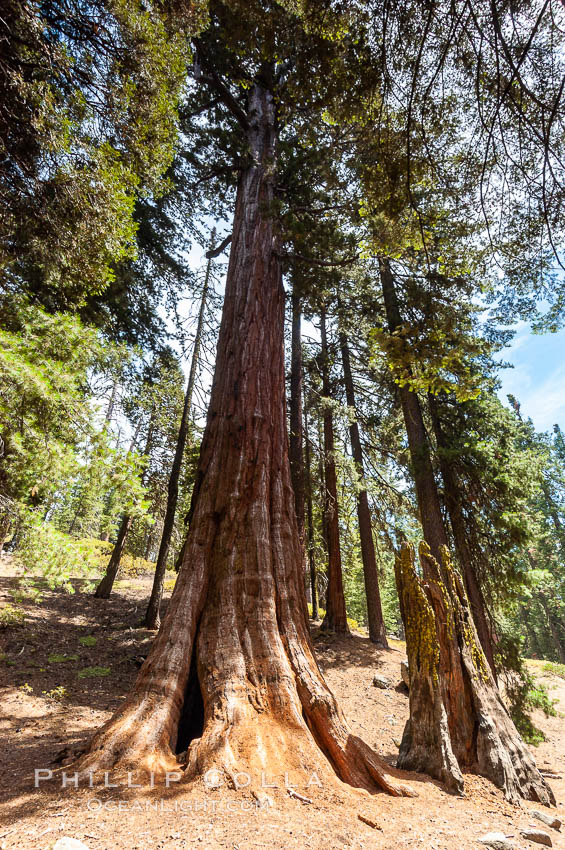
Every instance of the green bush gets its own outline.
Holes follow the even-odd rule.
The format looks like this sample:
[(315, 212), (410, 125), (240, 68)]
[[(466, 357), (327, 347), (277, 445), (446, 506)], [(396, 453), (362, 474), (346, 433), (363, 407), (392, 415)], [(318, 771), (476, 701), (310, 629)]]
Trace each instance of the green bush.
[(529, 690), (526, 697), (528, 706), (532, 709), (536, 708), (542, 710), (546, 716), (556, 716), (555, 703), (556, 705), (557, 700), (552, 700), (549, 696), (547, 689), (544, 685), (538, 683)]
[(542, 669), (544, 672), (548, 672), (561, 678), (565, 678), (565, 664), (553, 662), (547, 662), (543, 665)]
[(5, 629), (11, 627), (23, 625), (25, 617), (25, 612), (21, 609), (9, 603), (0, 608), (0, 628)]
[(101, 567), (106, 561), (112, 544), (93, 538), (75, 539), (55, 528), (52, 524), (44, 521), (38, 512), (25, 508), (22, 512), (22, 524), (18, 555), (20, 561), (25, 570), (35, 574), (42, 574), (50, 588), (63, 586), (69, 593), (75, 592), (69, 578), (87, 576), (101, 571)]
[(554, 705), (557, 700), (551, 700), (545, 686), (537, 681), (523, 668), (518, 676), (513, 677), (512, 682), (507, 689), (510, 705), (510, 713), (516, 727), (526, 742), (536, 746), (545, 740), (545, 736), (542, 730), (535, 726), (529, 714), (534, 709), (540, 709), (548, 716), (556, 716)]

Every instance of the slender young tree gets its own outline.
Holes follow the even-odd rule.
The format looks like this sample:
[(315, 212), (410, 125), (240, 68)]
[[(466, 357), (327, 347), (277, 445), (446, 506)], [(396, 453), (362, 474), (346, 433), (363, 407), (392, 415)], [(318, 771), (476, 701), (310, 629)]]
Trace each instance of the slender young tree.
[(479, 639), (495, 680), (497, 676), (494, 655), (492, 633), (488, 618), (484, 596), (473, 565), (473, 560), (468, 542), (460, 489), (457, 484), (453, 470), (446, 456), (446, 452), (448, 448), (442, 427), (437, 402), (434, 396), (428, 395), (428, 401), (438, 452), (440, 472), (442, 477), (446, 508), (449, 515), (458, 562), (461, 568), (466, 589)]
[(356, 401), (348, 341), (345, 333), (340, 331), (340, 343), (347, 403), (353, 414), (349, 429), (353, 457), (359, 481), (359, 489), (357, 495), (357, 510), (367, 605), (367, 614), (370, 640), (383, 648), (388, 647), (380, 594), (376, 559), (367, 489), (366, 489), (362, 447), (356, 413)]
[[(406, 382), (398, 389), (409, 446), (413, 475), (424, 538), (428, 544), (434, 558), (439, 561), (442, 547), (449, 547), (449, 541), (445, 528), (437, 485), (435, 479), (430, 445), (418, 396)], [(401, 327), (402, 321), (395, 283), (389, 260), (382, 259), (380, 265), (382, 292), (389, 332), (392, 334)]]
[[(118, 573), (127, 537), (133, 522), (134, 516), (131, 511), (126, 511), (122, 516), (116, 540), (104, 575), (98, 585), (94, 594), (95, 598), (106, 599), (110, 597), (116, 577)], [(148, 427), (145, 448), (143, 456), (148, 459), (153, 437), (153, 423), (151, 414)], [(141, 423), (140, 418), (133, 437), (128, 454), (134, 451), (138, 440)], [(142, 475), (142, 487), (144, 482), (145, 469)]]
[(305, 489), (303, 433), (303, 381), (301, 327), (301, 300), (299, 294), (294, 289), (291, 297), (292, 315), (291, 345), (290, 394), (290, 425), (289, 454), (299, 536), (304, 556), (304, 579), (306, 583), (306, 551), (305, 528)]
[[(166, 568), (177, 507), (180, 475), (189, 429), (189, 423), (192, 406), (192, 401), (199, 361), (206, 307), (211, 277), (212, 259), (208, 257), (202, 292), (189, 374), (175, 452), (168, 483), (167, 503), (162, 534), (156, 565), (152, 590), (145, 617), (145, 626), (150, 629), (158, 629), (160, 625), (160, 612)], [(212, 242), (214, 241), (215, 231), (213, 231)]]
[(314, 542), (314, 526), (313, 513), (312, 490), (311, 447), (308, 426), (308, 417), (306, 404), (304, 406), (304, 425), (305, 447), (305, 485), (306, 507), (308, 538), (308, 561), (310, 576), (310, 584), (312, 604), (312, 619), (317, 620), (319, 615), (318, 594)]
[(332, 398), (326, 316), (326, 310), (322, 309), (320, 314), (322, 390), (324, 407), (323, 412), (324, 458), (324, 523), (327, 541), (328, 567), (327, 575), (326, 610), (321, 628), (340, 633), (348, 633), (348, 628), (343, 582), (339, 528), (339, 510), (337, 494), (337, 478), (335, 456), (333, 414), (331, 404)]

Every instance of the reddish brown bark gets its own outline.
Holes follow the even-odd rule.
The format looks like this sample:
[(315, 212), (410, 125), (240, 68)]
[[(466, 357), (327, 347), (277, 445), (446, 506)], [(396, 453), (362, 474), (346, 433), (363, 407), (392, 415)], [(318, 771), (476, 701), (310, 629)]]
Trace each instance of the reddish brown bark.
[[(284, 393), (284, 313), (278, 239), (269, 211), (273, 196), (275, 149), (274, 101), (271, 92), (257, 81), (249, 90), (247, 138), (251, 156), (238, 185), (231, 251), (210, 407), (202, 445), (190, 524), (181, 570), (162, 626), (129, 697), (111, 721), (97, 733), (80, 767), (86, 772), (125, 762), (165, 769), (176, 763), (175, 750), (189, 748), (183, 760), (188, 778), (215, 766), (228, 778), (243, 769), (251, 773), (293, 771), (299, 776), (316, 769), (329, 782), (336, 774), (350, 784), (365, 788), (382, 787), (394, 795), (407, 792), (390, 777), (376, 753), (351, 733), (315, 662), (305, 615), (305, 598), (298, 571), (302, 563), (290, 476)], [(189, 710), (201, 701), (203, 714)]]
[[(353, 458), (360, 484), (357, 496), (357, 510), (366, 595), (369, 637), (372, 642), (384, 648), (388, 647), (380, 594), (376, 559), (367, 489), (364, 485), (365, 479), (362, 447), (357, 419), (353, 418), (349, 427)], [(349, 348), (345, 334), (341, 332), (340, 340), (347, 404), (356, 417), (356, 406), (355, 391), (351, 367)]]
[(327, 590), (326, 595), (326, 610), (322, 628), (338, 633), (347, 633), (349, 629), (347, 619), (344, 593), (339, 532), (339, 512), (337, 494), (337, 475), (336, 471), (333, 420), (331, 404), (331, 390), (329, 374), (329, 361), (325, 310), (321, 311), (322, 374), (322, 391), (325, 402), (323, 417), (324, 445), (324, 519), (328, 556)]

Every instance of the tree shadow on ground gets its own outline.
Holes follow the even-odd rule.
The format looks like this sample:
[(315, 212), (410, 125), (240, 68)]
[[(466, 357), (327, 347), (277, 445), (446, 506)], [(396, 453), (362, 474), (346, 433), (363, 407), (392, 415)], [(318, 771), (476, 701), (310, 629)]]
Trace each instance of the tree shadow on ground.
[(385, 649), (379, 648), (367, 637), (353, 633), (346, 635), (337, 635), (314, 628), (312, 635), (315, 649), (319, 653), (323, 653), (324, 659), (324, 668), (351, 666), (370, 667), (377, 670), (383, 658), (393, 655), (398, 656), (398, 664), (406, 655), (402, 650), (392, 647)]
[(24, 623), (0, 630), (0, 735), (2, 739), (0, 798), (5, 802), (33, 790), (34, 769), (56, 769), (64, 761), (65, 749), (70, 754), (85, 747), (95, 730), (111, 716), (128, 692), (156, 633), (141, 626), (151, 587), (150, 582), (124, 577), (107, 601), (94, 598), (91, 583), (82, 579), (73, 580), (73, 595), (61, 589), (50, 590), (42, 581), (35, 582), (43, 597), (39, 602), (19, 597), (17, 577), (3, 576), (0, 580), (0, 603), (9, 603), (25, 612)]

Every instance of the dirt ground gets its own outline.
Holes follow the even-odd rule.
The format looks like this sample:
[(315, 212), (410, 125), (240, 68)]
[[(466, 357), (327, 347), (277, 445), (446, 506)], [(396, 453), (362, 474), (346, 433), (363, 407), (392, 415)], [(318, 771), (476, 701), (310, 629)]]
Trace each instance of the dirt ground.
[[(503, 832), (517, 849), (537, 847), (520, 836), (520, 829), (536, 823), (527, 812), (537, 807), (532, 803), (512, 808), (489, 782), (473, 775), (465, 776), (466, 796), (460, 799), (446, 794), (438, 784), (424, 776), (409, 774), (406, 779), (419, 796), (411, 799), (361, 793), (337, 782), (335, 787), (296, 787), (290, 796), (284, 777), (267, 777), (279, 787), (264, 789), (272, 804), (259, 806), (247, 789), (208, 789), (203, 782), (162, 784), (127, 789), (124, 778), (108, 777), (118, 788), (62, 787), (62, 774), (76, 749), (83, 747), (95, 729), (110, 717), (133, 681), (154, 635), (138, 626), (150, 589), (149, 578), (120, 580), (110, 601), (96, 600), (78, 581), (75, 595), (45, 590), (40, 604), (29, 599), (17, 603), (27, 613), (23, 624), (0, 631), (0, 850), (50, 848), (61, 836), (82, 840), (89, 850), (156, 850), (160, 848), (285, 848), (422, 848), (431, 850), (481, 848), (477, 839), (490, 831)], [(313, 631), (320, 664), (353, 729), (393, 765), (408, 712), (408, 695), (400, 684), (400, 662), (404, 655), (403, 643), (394, 640), (389, 651), (378, 651), (362, 633), (339, 639)], [(540, 663), (534, 669), (556, 701), (557, 717), (534, 717), (548, 739), (532, 750), (541, 769), (565, 776), (565, 680), (543, 673)], [(7, 559), (0, 564), (0, 604), (11, 602), (17, 580)], [(565, 786), (563, 778), (549, 780), (557, 799), (557, 816), (565, 814)], [(550, 833), (555, 848), (565, 848), (565, 837), (537, 822), (538, 827)], [(53, 770), (53, 777), (34, 788), (34, 770)], [(390, 679), (391, 687), (382, 691), (372, 684), (376, 671)]]

